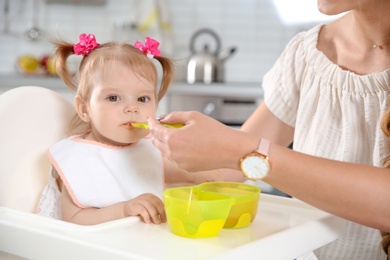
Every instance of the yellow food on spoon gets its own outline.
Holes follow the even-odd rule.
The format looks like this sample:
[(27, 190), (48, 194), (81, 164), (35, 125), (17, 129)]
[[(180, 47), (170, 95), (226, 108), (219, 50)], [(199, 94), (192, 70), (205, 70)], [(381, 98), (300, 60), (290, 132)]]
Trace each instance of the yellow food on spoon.
[[(149, 129), (149, 127), (148, 122), (135, 122), (131, 123), (132, 126), (136, 128), (140, 128)], [(166, 124), (162, 123), (160, 124), (168, 128), (180, 128), (184, 126), (183, 124)]]

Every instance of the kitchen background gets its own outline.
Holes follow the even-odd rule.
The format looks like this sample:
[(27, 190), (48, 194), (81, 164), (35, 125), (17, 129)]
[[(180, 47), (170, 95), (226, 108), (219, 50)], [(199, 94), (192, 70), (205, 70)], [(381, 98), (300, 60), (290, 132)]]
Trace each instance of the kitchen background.
[[(313, 14), (318, 13), (315, 0), (292, 1), (288, 0), (281, 1), (265, 0), (162, 0), (158, 1), (138, 0), (0, 0), (2, 10), (1, 17), (0, 46), (0, 75), (9, 74), (18, 72), (15, 66), (18, 57), (25, 54), (32, 54), (40, 57), (51, 52), (52, 48), (46, 38), (54, 36), (60, 36), (69, 41), (76, 42), (80, 33), (91, 33), (95, 34), (99, 42), (118, 40), (143, 41), (144, 36), (131, 27), (132, 23), (142, 22), (147, 16), (151, 2), (157, 2), (164, 19), (170, 26), (168, 41), (162, 41), (162, 47), (166, 55), (179, 60), (184, 64), (185, 59), (190, 55), (189, 44), (192, 34), (198, 29), (207, 27), (212, 29), (220, 36), (222, 44), (221, 57), (229, 47), (236, 47), (238, 51), (225, 62), (225, 82), (256, 82), (260, 83), (264, 74), (272, 65), (289, 39), (299, 31), (309, 28), (317, 21), (311, 21)], [(290, 25), (285, 24), (275, 4), (279, 2), (290, 9), (290, 15), (294, 15), (303, 21)], [(25, 39), (26, 34), (33, 26), (37, 27), (43, 35), (41, 40), (33, 41)], [(177, 80), (185, 79), (185, 72), (181, 70), (179, 61)], [(293, 8), (289, 8), (290, 2), (295, 2)]]
[[(41, 59), (52, 52), (52, 46), (47, 39), (60, 36), (67, 41), (76, 43), (80, 33), (93, 33), (100, 43), (113, 40), (134, 42), (138, 40), (143, 42), (146, 35), (155, 38), (161, 42), (161, 49), (164, 55), (175, 60), (177, 65), (176, 80), (159, 106), (160, 114), (175, 110), (198, 110), (227, 124), (236, 126), (242, 124), (261, 102), (263, 96), (261, 84), (263, 76), (271, 67), (291, 37), (300, 31), (308, 29), (315, 24), (329, 20), (319, 13), (316, 6), (317, 0), (130, 0), (0, 0), (1, 11), (0, 32), (0, 94), (11, 88), (23, 85), (37, 85), (52, 88), (72, 101), (73, 95), (59, 78), (39, 72), (27, 73), (22, 69), (18, 60), (24, 55), (32, 55)], [(224, 63), (224, 83), (206, 85), (202, 84), (191, 85), (186, 83), (186, 66), (190, 55), (190, 41), (193, 34), (201, 28), (209, 28), (216, 32), (221, 41), (221, 50), (218, 57), (225, 57), (231, 48), (237, 49)], [(202, 35), (196, 42), (207, 43), (212, 51), (216, 46), (212, 38)], [(270, 193), (279, 193), (272, 188), (261, 182), (260, 187)], [(80, 57), (74, 56), (69, 61), (70, 66), (76, 67)], [(153, 10), (159, 10), (160, 21), (153, 16)], [(198, 52), (202, 46), (195, 45)]]

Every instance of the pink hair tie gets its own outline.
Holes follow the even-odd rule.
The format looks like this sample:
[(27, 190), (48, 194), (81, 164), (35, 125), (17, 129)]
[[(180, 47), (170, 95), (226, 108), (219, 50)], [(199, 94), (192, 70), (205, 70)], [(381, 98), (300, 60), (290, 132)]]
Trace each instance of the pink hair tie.
[(145, 40), (145, 45), (137, 41), (134, 45), (134, 47), (138, 49), (147, 56), (147, 57), (151, 59), (155, 56), (160, 56), (160, 51), (158, 50), (159, 42), (149, 37), (146, 37)]
[(88, 54), (93, 50), (99, 46), (101, 45), (95, 41), (97, 40), (93, 34), (81, 34), (79, 37), (79, 43), (73, 45), (73, 49), (75, 54), (78, 55), (82, 55), (86, 56)]

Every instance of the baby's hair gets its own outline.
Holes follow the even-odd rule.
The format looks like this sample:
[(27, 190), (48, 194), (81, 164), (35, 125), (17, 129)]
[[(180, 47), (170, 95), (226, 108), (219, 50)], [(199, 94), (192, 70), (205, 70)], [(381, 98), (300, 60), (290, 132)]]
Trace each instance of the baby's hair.
[[(157, 103), (163, 98), (173, 80), (174, 68), (171, 60), (162, 56), (155, 56), (151, 59), (138, 49), (128, 43), (116, 42), (108, 42), (100, 45), (83, 57), (81, 61), (75, 76), (71, 74), (68, 68), (67, 63), (69, 57), (75, 54), (73, 48), (73, 44), (62, 40), (56, 40), (52, 42), (56, 47), (54, 55), (57, 73), (62, 79), (66, 85), (85, 101), (89, 102), (93, 87), (96, 83), (102, 81), (119, 65), (123, 65), (133, 70), (136, 75), (144, 78), (153, 83), (156, 88)], [(82, 121), (79, 117), (75, 117), (71, 124), (70, 130), (72, 134), (79, 134), (90, 130), (90, 125)], [(161, 86), (157, 87), (159, 79), (156, 66), (152, 60), (157, 60), (161, 65), (162, 71)]]

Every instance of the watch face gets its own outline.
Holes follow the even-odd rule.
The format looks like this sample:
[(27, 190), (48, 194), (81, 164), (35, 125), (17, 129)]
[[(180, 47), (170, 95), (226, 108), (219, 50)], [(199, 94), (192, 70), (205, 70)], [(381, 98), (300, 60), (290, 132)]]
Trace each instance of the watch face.
[(241, 166), (242, 170), (248, 178), (253, 179), (261, 179), (267, 175), (270, 170), (270, 166), (267, 160), (259, 156), (248, 156), (242, 161)]

